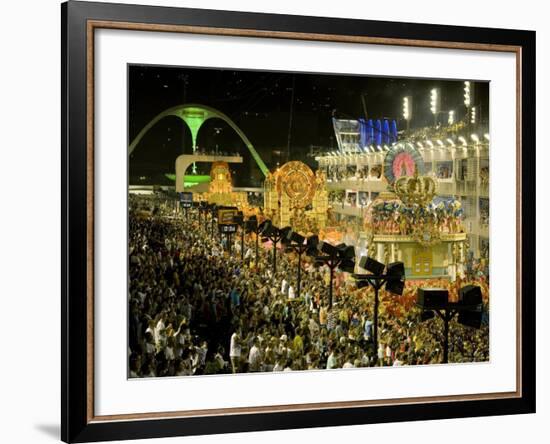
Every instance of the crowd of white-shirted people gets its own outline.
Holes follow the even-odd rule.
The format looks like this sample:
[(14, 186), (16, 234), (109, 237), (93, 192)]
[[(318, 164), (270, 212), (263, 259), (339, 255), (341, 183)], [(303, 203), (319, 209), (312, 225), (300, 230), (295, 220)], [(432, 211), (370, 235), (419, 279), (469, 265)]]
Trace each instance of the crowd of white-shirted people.
[[(273, 275), (271, 246), (260, 244), (258, 262), (255, 256), (255, 234), (246, 235), (243, 261), (239, 235), (230, 244), (215, 231), (213, 237), (210, 224), (205, 224), (196, 211), (189, 211), (187, 217), (177, 212), (173, 201), (130, 196), (129, 221), (129, 376), (133, 378), (255, 372), (267, 372), (441, 363), (443, 326), (438, 318), (421, 323), (413, 301), (420, 282), (408, 280), (403, 297), (395, 297), (382, 293), (379, 327), (379, 348), (373, 349), (372, 289), (359, 289), (346, 273), (336, 271), (333, 307), (328, 306), (328, 269), (316, 266), (307, 258), (303, 259), (301, 293), (298, 298), (296, 284), (297, 258), (291, 253), (278, 251), (277, 270)], [(453, 320), (451, 324), (449, 362), (487, 361), (489, 352), (487, 324), (480, 329), (466, 328)], [(483, 281), (483, 275), (474, 278)]]

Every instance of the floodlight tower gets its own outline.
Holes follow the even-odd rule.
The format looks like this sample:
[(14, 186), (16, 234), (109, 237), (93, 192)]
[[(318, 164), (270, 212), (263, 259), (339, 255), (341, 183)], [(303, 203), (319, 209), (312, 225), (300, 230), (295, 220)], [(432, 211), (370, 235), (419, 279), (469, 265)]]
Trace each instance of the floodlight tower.
[(373, 341), (375, 353), (377, 353), (378, 347), (378, 323), (379, 301), (379, 290), (385, 285), (386, 290), (396, 295), (402, 296), (404, 288), (405, 274), (403, 262), (397, 262), (391, 263), (386, 267), (384, 264), (364, 255), (360, 260), (359, 267), (365, 269), (372, 274), (354, 274), (352, 278), (356, 279), (358, 288), (362, 288), (370, 285), (374, 290), (373, 329)]
[[(344, 272), (353, 273), (355, 266), (355, 247), (344, 244), (341, 244), (337, 246), (332, 245), (325, 241), (321, 241), (316, 245), (316, 249), (311, 247), (308, 251), (308, 254), (313, 256), (318, 264), (323, 264), (328, 266), (330, 271), (329, 298), (329, 307), (332, 307), (333, 303), (333, 285), (334, 271), (337, 267)], [(321, 255), (317, 255), (317, 251), (323, 254)], [(314, 240), (312, 240), (311, 245), (313, 247)]]
[(307, 239), (303, 236), (296, 232), (291, 229), (286, 236), (281, 242), (285, 245), (287, 250), (293, 251), (298, 255), (297, 268), (297, 298), (300, 298), (301, 290), (301, 261), (303, 253), (311, 249), (313, 242), (316, 246), (318, 242), (318, 237), (314, 235)]
[(479, 286), (468, 285), (459, 289), (459, 302), (449, 302), (449, 293), (447, 289), (429, 288), (419, 288), (417, 294), (417, 300), (416, 305), (422, 310), (421, 321), (425, 321), (434, 318), (436, 314), (443, 320), (443, 363), (448, 363), (449, 345), (449, 323), (457, 314), (459, 323), (465, 326), (480, 329), (484, 313), (483, 312), (482, 294)]
[(413, 100), (412, 96), (405, 96), (403, 99), (403, 118), (406, 122), (406, 128), (408, 132), (410, 125), (410, 123), (411, 119), (412, 121), (413, 104)]
[(477, 119), (476, 112), (476, 107), (474, 106), (475, 100), (474, 93), (475, 89), (474, 87), (474, 83), (470, 81), (464, 81), (464, 106), (466, 107), (467, 115), (467, 123), (471, 124), (475, 124)]
[(266, 220), (259, 225), (260, 234), (268, 239), (272, 242), (273, 246), (273, 257), (272, 261), (273, 271), (273, 275), (275, 275), (277, 269), (276, 265), (277, 255), (276, 251), (277, 243), (284, 237), (280, 229), (273, 225), (271, 220)]
[(437, 124), (437, 120), (439, 112), (440, 114), (441, 108), (441, 89), (439, 88), (432, 88), (430, 92), (430, 110), (431, 112), (434, 116), (434, 126), (438, 125)]

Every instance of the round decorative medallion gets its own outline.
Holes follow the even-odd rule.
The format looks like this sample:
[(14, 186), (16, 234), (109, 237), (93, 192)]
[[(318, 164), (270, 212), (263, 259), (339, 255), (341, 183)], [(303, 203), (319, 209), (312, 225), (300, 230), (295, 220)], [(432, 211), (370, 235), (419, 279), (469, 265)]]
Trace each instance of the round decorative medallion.
[(290, 161), (281, 166), (277, 172), (277, 188), (280, 193), (284, 192), (290, 199), (292, 208), (303, 208), (311, 203), (315, 192), (316, 183), (314, 174), (310, 168), (304, 163), (297, 161)]
[(387, 154), (384, 161), (384, 174), (389, 183), (392, 184), (399, 178), (403, 176), (413, 176), (416, 172), (420, 175), (424, 175), (424, 163), (422, 157), (412, 144), (399, 143), (393, 147)]

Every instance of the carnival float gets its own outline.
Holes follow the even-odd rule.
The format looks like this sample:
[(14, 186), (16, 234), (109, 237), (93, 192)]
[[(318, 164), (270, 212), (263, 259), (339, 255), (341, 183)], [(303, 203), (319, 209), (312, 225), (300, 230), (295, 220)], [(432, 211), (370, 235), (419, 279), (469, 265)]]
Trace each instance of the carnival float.
[(430, 175), (424, 175), (424, 167), (422, 157), (411, 144), (399, 144), (386, 155), (384, 165), (384, 175), (388, 185), (388, 191), (381, 193), (367, 208), (364, 220), (364, 227), (369, 255), (384, 263), (403, 261), (408, 278), (417, 279), (441, 277), (449, 277), (453, 282), (463, 271), (467, 248), (467, 236), (462, 224), (463, 212), (459, 201), (448, 197), (438, 197), (436, 181)]
[(308, 165), (299, 161), (290, 161), (277, 168), (273, 173), (268, 173), (264, 185), (264, 215), (278, 227), (292, 226), (294, 230), (304, 234), (317, 233), (326, 226), (328, 214), (328, 193), (326, 187), (326, 177), (324, 171), (318, 170), (314, 173)]

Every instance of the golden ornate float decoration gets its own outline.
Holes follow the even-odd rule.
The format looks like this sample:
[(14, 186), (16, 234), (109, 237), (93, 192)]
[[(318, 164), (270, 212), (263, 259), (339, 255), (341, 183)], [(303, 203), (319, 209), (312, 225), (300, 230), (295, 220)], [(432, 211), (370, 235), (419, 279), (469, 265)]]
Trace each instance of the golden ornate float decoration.
[(395, 193), (404, 204), (408, 206), (417, 205), (424, 207), (430, 202), (431, 202), (436, 193), (436, 183), (434, 179), (428, 176), (418, 176), (418, 170), (415, 170), (414, 176), (402, 176), (397, 179), (394, 186)]
[(328, 214), (328, 193), (326, 187), (326, 175), (321, 171), (313, 172), (309, 166), (299, 161), (291, 161), (284, 164), (273, 172), (268, 174), (264, 183), (264, 214), (272, 220), (275, 225), (280, 227), (291, 226), (297, 231), (303, 234), (315, 233), (326, 226)]
[(302, 162), (296, 161), (290, 161), (281, 166), (277, 173), (277, 189), (279, 193), (284, 192), (290, 200), (291, 204), (291, 208), (304, 208), (311, 204), (313, 198), (316, 190), (316, 179), (314, 174), (310, 168)]

